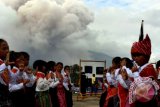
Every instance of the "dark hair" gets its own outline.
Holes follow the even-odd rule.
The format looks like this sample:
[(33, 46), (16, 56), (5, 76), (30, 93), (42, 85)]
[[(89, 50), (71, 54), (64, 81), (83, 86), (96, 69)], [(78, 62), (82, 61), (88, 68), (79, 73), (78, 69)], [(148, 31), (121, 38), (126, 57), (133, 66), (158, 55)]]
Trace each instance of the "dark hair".
[[(17, 55), (16, 56), (17, 52), (13, 51), (8, 52), (10, 53), (9, 56), (9, 61), (11, 62), (15, 62), (17, 58), (16, 59)], [(15, 64), (14, 64), (10, 65), (12, 70), (13, 66), (15, 66)]]
[(81, 75), (85, 75), (85, 72), (81, 72)]
[(92, 74), (93, 77), (95, 77), (95, 74)]
[(7, 41), (3, 39), (0, 38), (0, 45), (2, 42), (6, 42), (7, 44)]
[(56, 66), (59, 65), (63, 66), (63, 63), (62, 62), (58, 62), (56, 65)]
[[(16, 62), (17, 59), (21, 59), (22, 60), (21, 58), (22, 56), (21, 52), (10, 51), (9, 54), (10, 52), (9, 61), (11, 62)], [(10, 65), (12, 69), (14, 67), (12, 66), (17, 66), (16, 63)]]
[(9, 60), (10, 62), (14, 62), (16, 59), (16, 52), (14, 51), (10, 51), (9, 54)]
[(22, 55), (23, 55), (25, 59), (29, 60), (30, 56), (30, 55), (26, 52), (23, 51), (19, 53)]
[(157, 70), (160, 66), (160, 60), (156, 62), (156, 68)]
[(53, 69), (56, 64), (54, 61), (48, 61), (47, 63), (47, 67), (48, 71), (53, 70)]
[(114, 57), (112, 60), (112, 64), (114, 64), (115, 68), (119, 68), (120, 67), (120, 63), (121, 59), (120, 57)]
[(131, 69), (133, 67), (133, 63), (132, 60), (128, 59), (130, 58), (125, 57), (121, 59), (121, 61), (124, 60), (126, 61), (126, 67)]
[(22, 54), (20, 52), (10, 51), (10, 62), (16, 61), (16, 60), (22, 56)]
[[(40, 71), (43, 71), (43, 67), (46, 67), (47, 63), (45, 61), (41, 60), (37, 60), (33, 63), (33, 67), (35, 70), (38, 66), (38, 70)], [(45, 72), (44, 71), (44, 73), (45, 73)]]
[(117, 65), (120, 64), (121, 58), (119, 57), (114, 57), (112, 61), (113, 62)]
[(67, 64), (64, 68), (65, 71), (68, 67), (70, 70), (70, 68)]

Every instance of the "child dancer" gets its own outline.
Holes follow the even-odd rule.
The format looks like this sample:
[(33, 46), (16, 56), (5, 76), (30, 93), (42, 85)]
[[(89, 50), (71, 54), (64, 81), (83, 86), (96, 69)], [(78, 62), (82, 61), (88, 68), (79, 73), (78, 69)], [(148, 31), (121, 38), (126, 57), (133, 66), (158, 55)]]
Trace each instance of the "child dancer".
[[(132, 84), (131, 85), (129, 94), (130, 96), (130, 103), (135, 105), (135, 107), (143, 107), (141, 106), (150, 107), (158, 107), (156, 97), (151, 98), (153, 97), (150, 96), (154, 96), (153, 91), (153, 87), (155, 90), (155, 94), (158, 88), (154, 80), (153, 82), (152, 79), (156, 80), (157, 78), (157, 73), (154, 68), (152, 64), (149, 63), (150, 58), (151, 54), (151, 41), (148, 35), (148, 33), (144, 39), (143, 36), (143, 20), (141, 26), (141, 31), (140, 35), (139, 40), (138, 42), (134, 42), (131, 48), (131, 53), (132, 59), (136, 62), (139, 67), (133, 67), (132, 70), (137, 76), (137, 79), (134, 79), (134, 83)], [(141, 97), (140, 94), (140, 93), (138, 92), (142, 92), (143, 93), (143, 97), (141, 93)], [(151, 86), (148, 88), (146, 87)], [(145, 95), (144, 93), (145, 91)], [(148, 97), (149, 95), (150, 97)], [(136, 97), (136, 101), (135, 99)], [(137, 88), (134, 88), (135, 87)]]
[[(13, 106), (18, 107), (26, 106), (25, 103), (26, 103), (25, 98), (25, 88), (31, 85), (33, 85), (33, 84), (35, 80), (34, 76), (31, 71), (26, 71), (25, 66), (25, 62), (21, 55), (22, 55), (21, 53), (17, 52), (14, 53), (15, 59), (15, 63), (13, 67), (10, 71), (9, 74), (10, 72), (9, 88), (10, 94), (11, 92), (11, 97), (13, 105)], [(19, 103), (20, 102), (22, 103)]]
[(116, 107), (120, 106), (118, 104), (119, 101), (117, 93), (118, 92), (117, 89), (117, 78), (120, 67), (120, 63), (121, 59), (120, 57), (117, 57), (113, 58), (112, 62), (112, 66), (110, 67), (106, 74), (106, 78), (109, 85), (108, 89), (108, 93), (104, 104), (104, 107)]
[[(131, 72), (130, 68), (131, 69), (133, 65), (132, 61), (128, 58), (124, 57), (126, 58), (122, 58), (121, 61), (121, 66), (118, 77), (117, 76), (118, 84), (118, 96), (120, 100), (120, 107), (125, 107), (129, 107), (128, 95), (128, 91), (130, 90), (128, 90), (130, 86), (131, 81), (130, 78), (127, 73), (129, 72), (126, 72), (130, 70), (130, 72)], [(128, 103), (128, 106), (127, 105)]]
[(56, 92), (58, 93), (56, 93), (58, 100), (58, 106), (56, 107), (67, 107), (66, 99), (65, 90), (63, 84), (63, 79), (64, 79), (61, 73), (61, 72), (63, 68), (63, 63), (59, 62), (56, 64), (56, 70), (54, 74), (54, 78), (50, 85), (51, 88), (56, 88)]
[(73, 106), (72, 95), (72, 88), (71, 90), (72, 86), (70, 75), (70, 68), (67, 64), (64, 68), (64, 71), (62, 75), (63, 75), (64, 80), (63, 81), (63, 85), (65, 88), (66, 95), (67, 107), (72, 107)]
[[(48, 71), (47, 78), (51, 83), (52, 85), (53, 83), (51, 82), (53, 82), (57, 80), (56, 79), (55, 76), (56, 76), (55, 72), (56, 68), (56, 63), (53, 61), (48, 61), (47, 63), (47, 67)], [(49, 91), (50, 97), (51, 95), (52, 107), (59, 107), (59, 105), (57, 93), (57, 88), (53, 87), (50, 87)], [(60, 83), (59, 82), (58, 80), (57, 83)], [(56, 83), (57, 82), (55, 82), (55, 85)]]
[(8, 87), (9, 77), (9, 72), (8, 65), (12, 64), (9, 62), (9, 47), (7, 41), (3, 40), (5, 39), (0, 39), (0, 107), (12, 107), (12, 105), (9, 95)]
[(36, 60), (33, 64), (33, 68), (36, 69), (36, 80), (37, 78), (36, 87), (36, 96), (35, 94), (36, 98), (36, 103), (35, 107), (52, 107), (52, 104), (49, 93), (49, 84), (50, 84), (48, 80), (46, 79), (47, 69), (46, 70), (47, 65), (46, 67), (47, 63), (45, 61), (41, 60)]

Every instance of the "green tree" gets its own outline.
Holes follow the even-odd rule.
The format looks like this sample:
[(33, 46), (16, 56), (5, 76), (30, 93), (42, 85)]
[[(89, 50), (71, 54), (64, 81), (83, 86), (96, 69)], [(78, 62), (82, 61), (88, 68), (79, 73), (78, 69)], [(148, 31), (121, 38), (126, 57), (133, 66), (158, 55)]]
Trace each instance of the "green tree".
[(80, 69), (80, 66), (78, 64), (74, 64), (71, 68), (72, 68), (72, 71), (70, 75), (71, 77), (72, 83), (75, 83), (73, 84), (78, 85), (79, 81), (79, 75), (80, 71), (79, 73)]

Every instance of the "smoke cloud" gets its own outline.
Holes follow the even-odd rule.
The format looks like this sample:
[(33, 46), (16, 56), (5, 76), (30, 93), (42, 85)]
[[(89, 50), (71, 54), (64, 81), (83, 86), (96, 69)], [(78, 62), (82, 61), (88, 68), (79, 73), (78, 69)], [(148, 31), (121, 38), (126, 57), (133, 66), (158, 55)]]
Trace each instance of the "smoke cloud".
[[(8, 0), (0, 0), (0, 15), (2, 16), (0, 19), (0, 36), (8, 41), (11, 50), (20, 51), (27, 51), (31, 56), (31, 62), (37, 59), (52, 60), (56, 61), (61, 61), (67, 64), (79, 63), (79, 58), (86, 58), (90, 56), (85, 50), (88, 49), (88, 45), (85, 45), (87, 41), (82, 41), (82, 37), (86, 37), (89, 35), (87, 26), (93, 22), (94, 17), (92, 12), (84, 5), (82, 1), (78, 0), (16, 0), (12, 1)], [(82, 46), (79, 45), (83, 42)]]

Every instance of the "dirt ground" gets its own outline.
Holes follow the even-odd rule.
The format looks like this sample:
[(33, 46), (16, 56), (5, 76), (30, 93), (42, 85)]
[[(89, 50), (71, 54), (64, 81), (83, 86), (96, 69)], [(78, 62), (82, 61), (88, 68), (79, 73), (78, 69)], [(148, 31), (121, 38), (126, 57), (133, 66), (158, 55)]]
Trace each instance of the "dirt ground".
[(86, 98), (82, 99), (80, 98), (77, 102), (77, 97), (75, 94), (73, 97), (73, 107), (99, 107), (99, 100), (100, 98), (93, 96), (89, 96)]

